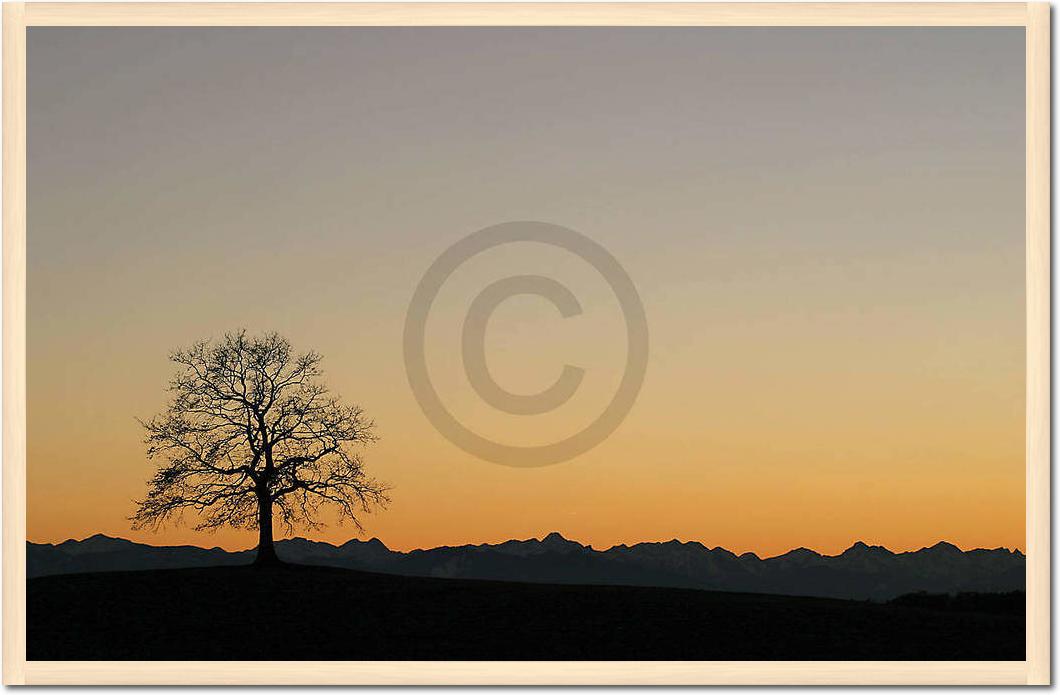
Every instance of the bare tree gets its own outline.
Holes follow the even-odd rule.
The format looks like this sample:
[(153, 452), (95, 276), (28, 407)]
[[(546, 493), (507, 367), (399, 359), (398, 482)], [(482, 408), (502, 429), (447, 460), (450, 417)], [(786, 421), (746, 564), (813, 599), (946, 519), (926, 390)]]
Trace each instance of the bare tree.
[(351, 447), (374, 442), (373, 424), (359, 407), (344, 405), (319, 381), (321, 356), (313, 352), (295, 355), (288, 340), (273, 332), (256, 338), (241, 331), (225, 335), (219, 342), (204, 341), (172, 353), (170, 358), (180, 369), (168, 387), (173, 398), (165, 412), (144, 423), (148, 459), (162, 461), (133, 519), (134, 528), (155, 528), (190, 511), (199, 517), (198, 529), (210, 530), (226, 525), (259, 529), (256, 564), (278, 563), (273, 541), (273, 508), (289, 531), (297, 524), (319, 529), (318, 509), (328, 504), (361, 529), (357, 515), (387, 504), (386, 487), (366, 475), (361, 460)]

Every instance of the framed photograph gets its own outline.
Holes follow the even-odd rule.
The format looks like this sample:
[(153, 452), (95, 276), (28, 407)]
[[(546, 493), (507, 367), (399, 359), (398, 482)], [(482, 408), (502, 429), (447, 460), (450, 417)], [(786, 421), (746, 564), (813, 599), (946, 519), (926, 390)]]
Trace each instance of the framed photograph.
[(542, 4), (30, 3), (3, 4), (3, 676), (5, 684), (1042, 684), (1050, 683), (1050, 6), (1043, 3), (571, 3)]

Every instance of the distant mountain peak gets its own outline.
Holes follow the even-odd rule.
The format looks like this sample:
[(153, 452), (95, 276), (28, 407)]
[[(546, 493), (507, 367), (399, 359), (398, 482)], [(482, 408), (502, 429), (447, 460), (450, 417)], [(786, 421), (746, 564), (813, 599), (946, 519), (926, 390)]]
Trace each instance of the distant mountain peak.
[(846, 557), (870, 555), (885, 555), (889, 556), (895, 554), (884, 546), (875, 545), (871, 545), (859, 540), (841, 554), (840, 557)]
[(81, 554), (105, 552), (109, 552), (134, 546), (133, 541), (111, 537), (101, 533), (96, 533), (79, 541), (70, 539), (54, 546), (69, 554)]
[(923, 549), (923, 550), (932, 551), (937, 553), (956, 554), (962, 554), (962, 551), (957, 546), (945, 541), (940, 541), (929, 547)]
[(339, 547), (352, 546), (362, 546), (380, 549), (389, 549), (378, 537), (373, 537), (367, 540), (363, 540), (356, 538), (352, 538)]
[(805, 547), (799, 547), (791, 550), (781, 555), (780, 557), (823, 557), (820, 553)]
[(540, 544), (544, 547), (550, 550), (558, 550), (562, 551), (573, 550), (577, 550), (585, 548), (581, 543), (566, 538), (558, 532), (553, 531), (541, 539)]
[(283, 539), (277, 542), (295, 545), (308, 546), (330, 546), (335, 547), (331, 544), (323, 541), (316, 541), (304, 537), (298, 536), (286, 539)]

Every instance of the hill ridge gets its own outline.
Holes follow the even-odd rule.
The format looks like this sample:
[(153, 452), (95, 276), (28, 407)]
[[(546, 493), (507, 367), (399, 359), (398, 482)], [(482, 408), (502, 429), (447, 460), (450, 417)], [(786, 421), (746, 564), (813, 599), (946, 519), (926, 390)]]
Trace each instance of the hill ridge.
[[(437, 660), (790, 660), (799, 659), (914, 660), (1009, 660), (1022, 658), (1025, 650), (1025, 595), (1019, 592), (953, 596), (913, 595), (882, 602), (703, 591), (678, 588), (519, 583), (399, 576), (329, 567), (294, 565), (286, 567), (207, 567), (173, 570), (74, 574), (33, 579), (27, 585), (26, 655), (32, 660)], [(232, 601), (231, 587), (239, 587), (239, 601)], [(291, 639), (261, 639), (261, 635), (283, 635)], [(268, 610), (247, 610), (247, 606), (268, 606)]]

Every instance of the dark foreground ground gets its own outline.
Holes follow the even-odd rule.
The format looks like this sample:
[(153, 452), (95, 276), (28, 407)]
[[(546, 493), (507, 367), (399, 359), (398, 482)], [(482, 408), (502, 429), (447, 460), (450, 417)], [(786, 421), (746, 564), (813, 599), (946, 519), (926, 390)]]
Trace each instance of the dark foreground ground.
[(28, 659), (33, 660), (398, 660), (427, 659), (488, 660), (642, 660), (841, 659), (1020, 660), (1024, 658), (1023, 594), (955, 599), (925, 597), (883, 604), (824, 599), (639, 587), (550, 585), (404, 577), (319, 567), (293, 566), (271, 570), (237, 567), (84, 574), (38, 578), (28, 581)]

